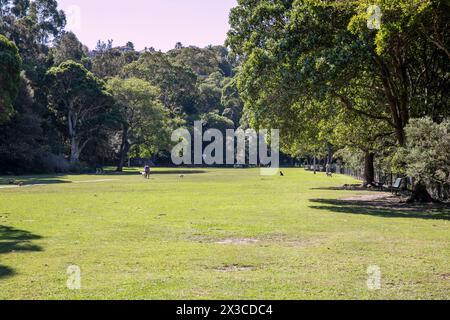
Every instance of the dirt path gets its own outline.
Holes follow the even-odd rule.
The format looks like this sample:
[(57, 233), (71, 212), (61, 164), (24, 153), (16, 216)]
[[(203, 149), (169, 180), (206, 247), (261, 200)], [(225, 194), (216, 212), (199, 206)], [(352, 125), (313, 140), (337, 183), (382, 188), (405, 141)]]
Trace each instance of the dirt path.
[(341, 199), (339, 200), (348, 201), (363, 201), (361, 202), (368, 201), (373, 201), (386, 199), (391, 198), (396, 198), (398, 197), (394, 197), (391, 193), (383, 192), (385, 193), (370, 194), (366, 195), (362, 195), (346, 198)]

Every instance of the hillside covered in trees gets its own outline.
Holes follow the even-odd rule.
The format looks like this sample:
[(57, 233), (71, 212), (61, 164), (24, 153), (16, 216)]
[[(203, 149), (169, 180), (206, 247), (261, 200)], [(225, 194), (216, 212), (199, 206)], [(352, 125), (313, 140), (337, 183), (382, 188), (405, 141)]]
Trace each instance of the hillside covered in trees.
[(98, 42), (97, 47), (91, 51), (79, 41), (74, 33), (65, 31), (65, 13), (57, 10), (57, 2), (53, 0), (24, 1), (1, 1), (0, 6), (1, 89), (0, 94), (0, 171), (4, 173), (47, 172), (76, 170), (101, 164), (116, 164), (119, 171), (130, 156), (150, 158), (159, 154), (163, 156), (170, 151), (170, 135), (172, 130), (199, 119), (212, 127), (235, 128), (240, 126), (243, 105), (239, 97), (234, 77), (238, 62), (225, 46), (210, 46), (206, 48), (185, 47), (180, 43), (175, 44), (174, 49), (164, 53), (151, 48), (138, 52), (130, 41), (124, 46), (115, 47), (112, 40)]

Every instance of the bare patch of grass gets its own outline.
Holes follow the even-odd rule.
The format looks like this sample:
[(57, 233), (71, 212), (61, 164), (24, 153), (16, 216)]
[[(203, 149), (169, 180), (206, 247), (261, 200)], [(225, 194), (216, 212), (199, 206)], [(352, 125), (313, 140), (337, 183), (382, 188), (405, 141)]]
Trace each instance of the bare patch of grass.
[(251, 266), (234, 264), (232, 265), (225, 265), (215, 269), (218, 272), (228, 273), (231, 272), (239, 272), (252, 271), (256, 269), (254, 266)]
[(229, 245), (250, 245), (255, 244), (260, 242), (261, 241), (257, 239), (243, 238), (227, 238), (229, 239), (225, 239), (215, 242), (216, 244)]
[(440, 278), (443, 280), (448, 280), (446, 281), (450, 280), (450, 273), (448, 273), (440, 275)]
[(362, 195), (343, 199), (340, 200), (347, 201), (372, 201), (381, 200), (389, 198), (392, 198), (392, 194), (388, 193), (379, 193), (377, 194)]

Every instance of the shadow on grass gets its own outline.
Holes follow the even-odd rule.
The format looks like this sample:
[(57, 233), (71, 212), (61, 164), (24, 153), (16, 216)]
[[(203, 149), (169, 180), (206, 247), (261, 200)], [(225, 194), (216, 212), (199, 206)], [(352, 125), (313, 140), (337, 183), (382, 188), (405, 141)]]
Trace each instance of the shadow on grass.
[(176, 171), (168, 170), (164, 170), (160, 171), (153, 171), (152, 174), (165, 174), (172, 175), (170, 174), (178, 175), (182, 175), (199, 174), (203, 174), (207, 173), (207, 171), (201, 170), (174, 170)]
[(55, 179), (45, 179), (34, 178), (30, 179), (26, 179), (23, 181), (27, 184), (25, 185), (37, 185), (58, 184), (63, 184), (72, 183), (71, 181)]
[(15, 274), (15, 271), (12, 269), (8, 267), (0, 265), (0, 279), (3, 278), (11, 276)]
[(357, 184), (353, 185), (348, 185), (336, 187), (324, 187), (310, 188), (310, 190), (327, 191), (357, 191), (376, 192), (389, 192), (391, 188), (388, 188), (384, 187), (383, 189), (379, 188), (366, 188), (361, 185)]
[[(152, 170), (150, 175), (183, 175), (198, 174), (202, 174), (207, 173), (207, 171), (201, 170)], [(107, 171), (106, 170), (105, 175), (141, 175), (141, 171), (129, 171), (119, 172), (111, 171)]]
[[(16, 252), (33, 252), (42, 251), (42, 247), (32, 244), (31, 241), (34, 240), (41, 239), (42, 237), (27, 231), (17, 229), (7, 226), (0, 225), (0, 254), (6, 254)], [(0, 264), (0, 279), (6, 277), (14, 275), (15, 273), (14, 269)]]
[[(25, 186), (41, 185), (62, 184), (69, 184), (74, 182), (68, 180), (62, 179), (66, 175), (60, 174), (62, 175), (46, 175), (11, 177), (0, 177), (0, 186), (12, 186), (17, 185), (21, 183)], [(195, 169), (189, 170), (190, 169), (180, 170), (175, 169), (173, 170), (152, 170), (151, 175), (186, 175), (203, 174), (208, 173), (208, 171)], [(122, 172), (118, 172), (110, 170), (106, 170), (104, 174), (98, 175), (93, 173), (91, 174), (79, 174), (81, 175), (94, 177), (100, 179), (110, 176), (126, 176), (130, 175), (137, 176), (141, 175), (141, 171), (135, 170), (126, 170)]]
[(40, 176), (32, 177), (22, 176), (24, 177), (9, 178), (11, 179), (4, 178), (0, 179), (0, 185), (12, 185), (17, 184), (21, 182), (25, 185), (37, 185), (58, 184), (62, 184), (71, 183), (71, 181), (63, 180), (56, 177)]
[(366, 215), (388, 218), (408, 218), (423, 219), (446, 220), (450, 220), (450, 206), (445, 204), (411, 204), (389, 201), (382, 199), (371, 201), (347, 200), (315, 199), (312, 199), (311, 202), (317, 204), (309, 207), (313, 209), (324, 210), (347, 214)]

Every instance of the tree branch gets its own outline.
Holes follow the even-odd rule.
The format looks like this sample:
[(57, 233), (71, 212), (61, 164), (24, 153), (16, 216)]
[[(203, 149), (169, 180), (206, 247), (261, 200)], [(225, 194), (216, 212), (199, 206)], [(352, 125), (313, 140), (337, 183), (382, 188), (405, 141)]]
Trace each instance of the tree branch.
[(353, 106), (351, 102), (348, 98), (341, 94), (334, 92), (333, 95), (334, 95), (338, 98), (339, 98), (346, 108), (361, 115), (365, 116), (369, 118), (374, 119), (386, 121), (392, 126), (395, 127), (395, 126), (391, 120), (391, 119), (385, 116), (377, 115), (372, 114), (363, 110), (358, 109), (354, 107)]

